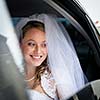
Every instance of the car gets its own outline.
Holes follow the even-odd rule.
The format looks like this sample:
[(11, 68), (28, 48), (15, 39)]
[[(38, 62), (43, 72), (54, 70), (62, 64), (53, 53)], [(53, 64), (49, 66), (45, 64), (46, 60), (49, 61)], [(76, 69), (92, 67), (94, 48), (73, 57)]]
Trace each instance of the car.
[[(76, 0), (18, 0), (6, 0), (5, 3), (7, 8), (10, 15), (9, 15), (11, 19), (13, 26), (15, 26), (18, 20), (22, 17), (26, 17), (31, 15), (35, 13), (48, 13), (55, 14), (59, 17), (57, 20), (62, 22), (64, 26), (68, 32), (74, 45), (76, 51), (83, 71), (89, 83), (90, 82), (95, 81), (99, 79), (100, 79), (100, 41), (97, 35), (99, 33), (97, 29), (91, 19), (88, 15), (80, 5), (78, 1)], [(11, 100), (12, 99), (8, 99), (6, 100)], [(22, 100), (20, 99), (15, 99), (18, 100)], [(0, 24), (4, 24), (2, 23), (0, 23)], [(5, 100), (7, 99), (3, 99)]]

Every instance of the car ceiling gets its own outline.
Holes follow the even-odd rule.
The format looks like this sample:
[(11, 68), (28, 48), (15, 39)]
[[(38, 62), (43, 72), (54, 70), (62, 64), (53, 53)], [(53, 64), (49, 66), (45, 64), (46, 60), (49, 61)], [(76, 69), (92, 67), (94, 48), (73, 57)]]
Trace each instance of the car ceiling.
[(31, 15), (34, 13), (42, 13), (40, 12), (45, 13), (56, 13), (57, 15), (57, 12), (46, 3), (42, 0), (6, 0), (7, 5), (9, 10), (12, 17), (18, 17), (25, 16), (23, 17)]

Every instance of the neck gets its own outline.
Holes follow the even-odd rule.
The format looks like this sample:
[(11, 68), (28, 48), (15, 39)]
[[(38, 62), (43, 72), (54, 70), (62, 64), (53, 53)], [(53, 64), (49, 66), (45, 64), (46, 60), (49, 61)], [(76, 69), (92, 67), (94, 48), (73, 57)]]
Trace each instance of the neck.
[(31, 66), (27, 64), (26, 65), (26, 73), (25, 78), (28, 79), (33, 78), (31, 77), (35, 76), (36, 67), (35, 66)]

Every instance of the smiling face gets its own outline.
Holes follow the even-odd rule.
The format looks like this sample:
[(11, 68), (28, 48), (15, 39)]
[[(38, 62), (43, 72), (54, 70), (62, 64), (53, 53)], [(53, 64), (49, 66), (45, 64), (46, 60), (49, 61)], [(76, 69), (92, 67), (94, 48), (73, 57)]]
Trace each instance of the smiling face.
[(47, 58), (47, 50), (46, 43), (45, 32), (42, 31), (36, 28), (33, 28), (29, 29), (29, 30), (25, 32), (24, 38), (22, 40), (21, 46), (23, 53), (23, 54), (25, 58), (26, 63), (33, 66), (37, 66), (41, 65), (43, 61)]

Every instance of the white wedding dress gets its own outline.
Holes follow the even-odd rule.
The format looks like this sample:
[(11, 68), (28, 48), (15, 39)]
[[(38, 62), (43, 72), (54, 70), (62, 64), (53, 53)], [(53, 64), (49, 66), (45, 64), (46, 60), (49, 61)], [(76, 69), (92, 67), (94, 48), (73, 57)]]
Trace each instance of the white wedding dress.
[(43, 75), (41, 77), (41, 83), (43, 90), (44, 88), (45, 93), (41, 93), (35, 90), (31, 89), (27, 89), (27, 92), (30, 100), (58, 100), (57, 97), (56, 90), (56, 86), (54, 81), (53, 76), (46, 71), (45, 71)]
[(54, 100), (52, 99), (45, 94), (43, 93), (37, 92), (39, 91), (31, 90), (32, 89), (28, 90), (29, 98), (31, 100)]

